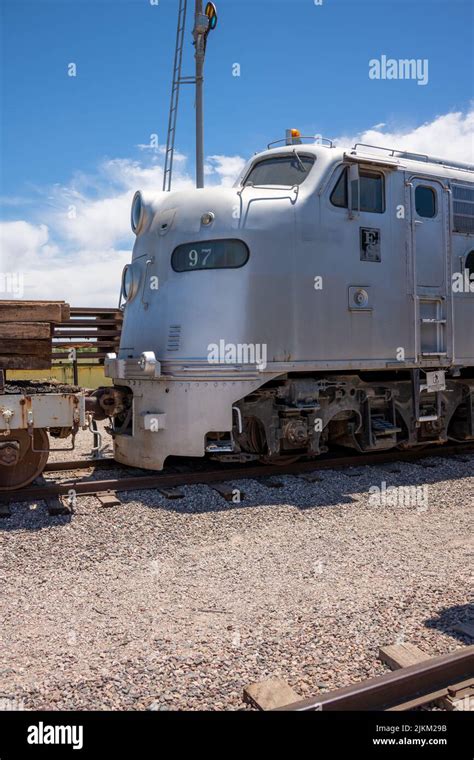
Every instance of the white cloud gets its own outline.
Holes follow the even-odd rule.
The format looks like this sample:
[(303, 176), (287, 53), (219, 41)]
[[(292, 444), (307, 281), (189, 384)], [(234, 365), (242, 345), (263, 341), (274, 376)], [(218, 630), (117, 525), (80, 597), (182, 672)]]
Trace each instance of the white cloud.
[(1, 271), (12, 271), (15, 267), (27, 265), (29, 261), (42, 253), (47, 257), (52, 253), (51, 247), (46, 245), (49, 239), (49, 233), (48, 228), (45, 224), (35, 225), (25, 221), (4, 222), (0, 228), (0, 265)]
[(217, 175), (221, 185), (230, 186), (236, 181), (247, 160), (239, 156), (212, 155), (207, 158), (205, 169), (205, 174), (208, 176)]
[[(114, 306), (117, 302), (122, 268), (130, 260), (134, 237), (130, 228), (130, 208), (134, 192), (138, 189), (155, 194), (161, 192), (163, 172), (161, 164), (123, 159), (110, 159), (103, 162), (94, 175), (77, 172), (67, 185), (55, 185), (42, 191), (43, 202), (36, 205), (36, 220), (7, 221), (0, 224), (0, 273), (19, 272), (25, 285), (23, 297), (30, 299), (63, 299), (74, 305)], [(173, 180), (173, 190), (194, 188), (194, 182), (184, 169), (182, 155), (177, 155)], [(0, 298), (13, 296), (9, 293), (0, 293)]]
[[(90, 177), (78, 174), (66, 187), (55, 186), (53, 193), (54, 210), (52, 214), (51, 225), (62, 238), (70, 244), (100, 251), (119, 245), (133, 245), (133, 238), (130, 228), (130, 208), (134, 192), (139, 189), (146, 193), (158, 194), (162, 193), (163, 167), (155, 163), (145, 164), (127, 159), (104, 160), (95, 176)], [(194, 181), (186, 172), (177, 170), (173, 174), (173, 190), (191, 189), (194, 185)]]
[[(118, 286), (121, 270), (130, 258), (130, 250), (105, 249), (100, 252), (96, 249), (80, 248), (71, 252), (65, 245), (58, 246), (50, 241), (48, 226), (43, 224), (36, 225), (23, 221), (3, 222), (0, 226), (0, 273), (8, 276), (0, 278), (0, 284), (6, 288), (5, 293), (0, 293), (0, 297), (13, 298), (19, 296), (27, 300), (43, 299), (66, 300), (75, 305), (116, 305), (118, 298)], [(13, 273), (21, 278), (21, 293), (14, 292), (8, 287), (9, 281), (8, 275)]]
[(46, 268), (40, 260), (35, 261), (23, 272), (24, 290), (24, 299), (42, 298), (47, 299), (63, 299), (76, 306), (117, 306), (119, 292), (121, 271), (130, 258), (130, 250), (105, 249), (99, 256), (97, 250), (80, 249), (73, 255), (59, 255), (52, 260)]
[[(72, 204), (62, 214), (56, 213), (55, 224), (56, 228), (63, 238), (73, 244), (99, 250), (108, 249), (116, 243), (127, 239), (130, 234), (129, 216), (131, 199), (129, 191), (120, 195), (95, 201), (80, 199), (78, 203)], [(71, 219), (69, 214), (75, 214)]]
[(342, 136), (336, 140), (336, 144), (349, 147), (358, 142), (362, 142), (373, 145), (430, 154), (436, 156), (470, 163), (474, 163), (474, 108), (465, 113), (455, 112), (436, 117), (433, 121), (414, 128), (381, 131), (385, 124), (379, 124), (355, 136)]

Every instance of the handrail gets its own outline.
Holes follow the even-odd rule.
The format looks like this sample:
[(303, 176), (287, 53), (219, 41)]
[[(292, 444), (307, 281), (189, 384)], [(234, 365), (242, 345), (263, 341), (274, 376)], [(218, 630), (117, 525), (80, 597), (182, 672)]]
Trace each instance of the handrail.
[(359, 142), (353, 146), (352, 150), (357, 152), (357, 147), (363, 147), (387, 152), (394, 157), (404, 157), (416, 161), (423, 161), (427, 163), (434, 163), (442, 165), (448, 168), (456, 168), (468, 171), (474, 171), (474, 165), (469, 163), (452, 161), (449, 159), (445, 159), (427, 154), (401, 150), (392, 148)]
[[(312, 136), (300, 136), (296, 139), (300, 140), (305, 139), (313, 141), (313, 144), (317, 144), (325, 147), (334, 148), (334, 141), (328, 138), (320, 137), (316, 138), (313, 134)], [(295, 142), (288, 143), (287, 138), (283, 138), (272, 142), (267, 145), (267, 149), (270, 149), (271, 147), (280, 143), (283, 143), (289, 147), (292, 145), (296, 145), (300, 143), (293, 143)]]

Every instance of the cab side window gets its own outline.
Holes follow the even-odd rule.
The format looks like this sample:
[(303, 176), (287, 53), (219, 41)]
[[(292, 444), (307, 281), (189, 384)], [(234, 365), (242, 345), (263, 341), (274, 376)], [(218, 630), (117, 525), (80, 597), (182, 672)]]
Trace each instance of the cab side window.
[(469, 272), (469, 276), (470, 278), (474, 278), (474, 250), (472, 250), (467, 256), (465, 262), (465, 269)]
[(426, 218), (432, 218), (436, 216), (436, 196), (433, 188), (426, 186), (418, 185), (415, 190), (415, 206), (418, 216)]
[(338, 180), (331, 194), (330, 199), (331, 203), (336, 206), (343, 208), (347, 208), (348, 204), (348, 189), (347, 191), (348, 174), (347, 167), (341, 172)]
[[(385, 211), (385, 198), (384, 175), (379, 172), (361, 169), (359, 173), (360, 179), (360, 212), (382, 213)], [(342, 171), (334, 187), (330, 197), (331, 203), (335, 206), (343, 208), (348, 208), (348, 169), (346, 166)]]

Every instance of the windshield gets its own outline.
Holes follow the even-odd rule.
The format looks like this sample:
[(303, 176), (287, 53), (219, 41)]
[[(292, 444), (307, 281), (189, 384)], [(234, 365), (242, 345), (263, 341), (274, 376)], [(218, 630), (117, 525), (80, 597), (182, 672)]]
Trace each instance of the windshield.
[(303, 155), (296, 152), (289, 155), (277, 156), (261, 160), (252, 167), (244, 182), (244, 186), (250, 185), (261, 186), (289, 186), (300, 185), (307, 177), (315, 161), (315, 156)]

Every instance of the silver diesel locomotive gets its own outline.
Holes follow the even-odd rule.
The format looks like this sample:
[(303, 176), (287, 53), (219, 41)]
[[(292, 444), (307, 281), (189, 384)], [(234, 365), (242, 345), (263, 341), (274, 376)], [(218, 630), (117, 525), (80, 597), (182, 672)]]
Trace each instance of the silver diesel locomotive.
[(160, 470), (169, 455), (200, 457), (206, 454), (228, 461), (260, 460), (282, 462), (303, 456), (315, 457), (335, 443), (364, 452), (474, 439), (474, 166), (433, 157), (362, 145), (346, 151), (325, 140), (308, 143), (292, 130), (282, 144), (253, 156), (232, 188), (219, 187), (161, 194), (149, 199), (136, 192), (132, 208), (132, 226), (136, 237), (132, 260), (123, 273), (121, 295), (125, 318), (119, 353), (106, 359), (106, 372), (115, 385), (96, 391), (96, 416), (112, 417), (115, 457), (122, 463)]

